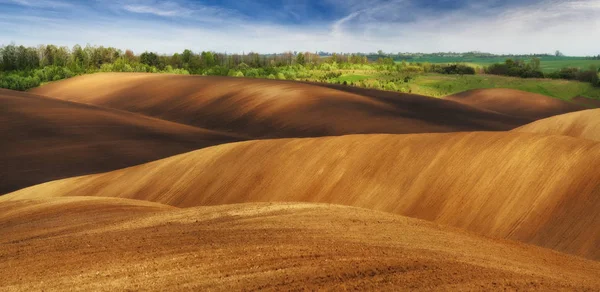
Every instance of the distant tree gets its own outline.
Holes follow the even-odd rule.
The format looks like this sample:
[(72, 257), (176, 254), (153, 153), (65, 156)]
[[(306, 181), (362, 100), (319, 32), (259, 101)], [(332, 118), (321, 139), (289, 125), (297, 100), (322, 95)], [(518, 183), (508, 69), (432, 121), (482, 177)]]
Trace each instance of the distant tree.
[(181, 59), (184, 64), (189, 64), (189, 63), (191, 60), (193, 53), (191, 50), (187, 49), (181, 54)]
[(136, 57), (133, 51), (128, 49), (127, 51), (126, 49), (124, 56), (126, 60), (130, 63), (132, 63), (136, 61)]
[(68, 63), (70, 58), (70, 54), (71, 54), (68, 48), (63, 46), (56, 49), (54, 59), (53, 65), (61, 67), (67, 66)]
[(206, 68), (212, 67), (212, 66), (216, 65), (216, 60), (214, 54), (211, 52), (202, 52), (201, 55), (202, 66)]
[(561, 51), (557, 50), (556, 49), (555, 55), (556, 57), (560, 57), (564, 56), (564, 55)]
[(159, 61), (158, 59), (159, 59), (157, 54), (150, 52), (145, 52), (140, 55), (140, 62), (143, 64), (150, 66), (157, 66)]
[(173, 67), (174, 68), (183, 68), (183, 62), (180, 54), (178, 53), (176, 53), (172, 55), (169, 61), (169, 65)]
[(4, 71), (8, 71), (17, 70), (17, 49), (15, 45), (13, 43), (2, 48), (0, 54), (2, 57), (2, 67)]
[(47, 45), (44, 49), (43, 57), (44, 55), (44, 57), (41, 62), (42, 62), (42, 67), (46, 66), (55, 65), (56, 61), (56, 57), (58, 48), (56, 46), (52, 45)]
[(89, 58), (86, 53), (84, 49), (79, 45), (75, 45), (72, 50), (72, 64), (73, 64), (72, 68), (75, 69), (80, 70), (84, 70), (88, 69), (89, 62)]
[(296, 64), (303, 65), (305, 65), (306, 61), (305, 63), (305, 57), (303, 53), (299, 53), (298, 55), (297, 53), (296, 60)]
[(538, 71), (541, 69), (541, 60), (539, 58), (535, 57), (533, 57), (530, 62), (529, 65), (530, 63), (531, 70)]

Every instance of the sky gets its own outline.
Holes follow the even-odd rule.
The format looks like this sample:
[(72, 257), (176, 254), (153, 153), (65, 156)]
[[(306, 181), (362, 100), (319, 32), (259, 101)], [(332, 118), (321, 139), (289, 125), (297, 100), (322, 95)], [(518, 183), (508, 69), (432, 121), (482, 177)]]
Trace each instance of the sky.
[(347, 0), (80, 0), (0, 0), (0, 45), (12, 43), (29, 46), (52, 44), (71, 47), (76, 44), (111, 46), (136, 52), (151, 51), (168, 54), (185, 50), (237, 53), (249, 52), (272, 53), (287, 51), (367, 52), (383, 51), (388, 53), (409, 52), (460, 52), (477, 51), (505, 54), (553, 53), (557, 50), (572, 56), (600, 55), (600, 0)]

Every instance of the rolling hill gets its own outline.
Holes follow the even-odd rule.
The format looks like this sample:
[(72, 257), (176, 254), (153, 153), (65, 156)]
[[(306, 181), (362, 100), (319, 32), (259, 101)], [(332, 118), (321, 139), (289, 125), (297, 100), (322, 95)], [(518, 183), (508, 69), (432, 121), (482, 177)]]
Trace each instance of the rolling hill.
[(494, 88), (490, 89), (482, 89), (470, 90), (446, 97), (444, 99), (479, 108), (516, 117), (520, 117), (535, 120), (571, 112), (589, 109), (589, 107), (561, 100), (547, 96), (518, 90), (501, 88)]
[(571, 101), (578, 104), (591, 108), (600, 108), (600, 99), (593, 99), (580, 96), (576, 96), (578, 97), (574, 97)]
[(530, 124), (518, 128), (512, 131), (520, 132), (535, 133), (540, 133), (554, 135), (562, 135), (600, 141), (600, 109), (591, 109), (552, 117), (536, 121)]
[(189, 125), (259, 138), (310, 137), (368, 133), (409, 133), (487, 130), (509, 130), (528, 123), (531, 119), (517, 118), (475, 108), (455, 102), (415, 95), (351, 88), (331, 88), (315, 84), (261, 79), (133, 73), (104, 73), (81, 76), (49, 84), (32, 90), (33, 93), (60, 99), (129, 111)]
[(151, 289), (156, 290), (288, 290), (292, 289), (429, 290), (600, 290), (600, 263), (524, 244), (481, 237), (462, 231), (415, 219), (369, 210), (341, 206), (294, 203), (272, 204), (249, 204), (181, 209), (145, 202), (108, 198), (53, 198), (44, 200), (0, 202), (0, 255), (3, 274), (0, 290), (55, 290), (102, 291)]
[(231, 135), (210, 131), (121, 111), (48, 98), (26, 93), (0, 89), (0, 135), (3, 141), (0, 146), (0, 194), (48, 181), (69, 177), (108, 171), (139, 164), (205, 147), (243, 139)]
[(358, 135), (338, 137), (252, 141), (216, 146), (138, 166), (107, 173), (73, 178), (39, 185), (0, 197), (0, 201), (61, 196), (90, 196), (119, 197), (144, 200), (182, 207), (254, 202), (287, 202), (291, 201), (340, 204), (389, 212), (428, 220), (476, 232), (483, 235), (522, 241), (598, 260), (600, 256), (600, 217), (597, 212), (600, 207), (600, 151), (600, 143), (576, 138), (512, 132), (508, 133), (465, 133), (400, 135)]

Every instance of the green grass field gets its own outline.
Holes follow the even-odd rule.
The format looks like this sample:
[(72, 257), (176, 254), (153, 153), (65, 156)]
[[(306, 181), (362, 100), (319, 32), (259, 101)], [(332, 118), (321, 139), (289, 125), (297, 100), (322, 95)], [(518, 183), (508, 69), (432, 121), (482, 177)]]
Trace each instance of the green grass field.
[(369, 79), (372, 78), (372, 77), (368, 75), (352, 74), (346, 74), (337, 78), (340, 82), (344, 82), (345, 81), (348, 83), (352, 82), (356, 82)]
[(527, 79), (490, 75), (467, 75), (463, 76), (451, 75), (447, 75), (427, 74), (416, 77), (413, 81), (409, 82), (409, 87), (413, 93), (427, 95), (437, 97), (441, 97), (469, 90), (483, 88), (508, 88), (520, 90), (528, 92), (537, 93), (557, 98), (567, 100), (577, 96), (583, 96), (595, 99), (600, 99), (600, 88), (591, 86), (592, 84), (575, 81), (544, 79)]
[(588, 83), (566, 80), (544, 79), (526, 79), (515, 77), (511, 77), (492, 75), (457, 75), (425, 74), (411, 75), (412, 79), (408, 82), (403, 82), (404, 75), (390, 75), (375, 71), (365, 71), (356, 70), (352, 71), (347, 71), (333, 82), (340, 83), (345, 81), (355, 83), (360, 82), (369, 85), (376, 81), (383, 86), (389, 82), (394, 82), (399, 91), (408, 92), (435, 97), (442, 97), (473, 89), (488, 88), (507, 88), (520, 90), (544, 95), (565, 100), (569, 100), (577, 96), (582, 96), (594, 99), (600, 99), (600, 87), (595, 87)]
[[(597, 68), (600, 68), (600, 60), (592, 60), (581, 57), (541, 57), (541, 68), (544, 73), (548, 73), (560, 70), (561, 68), (570, 67), (576, 67), (582, 69), (586, 69), (593, 65)], [(507, 59), (503, 57), (479, 58), (468, 58), (446, 57), (436, 57), (434, 58), (418, 58), (407, 61), (412, 62), (424, 62), (444, 64), (447, 63), (465, 63), (474, 66), (481, 67), (488, 66), (495, 63), (503, 63)], [(528, 61), (530, 58), (520, 58)]]

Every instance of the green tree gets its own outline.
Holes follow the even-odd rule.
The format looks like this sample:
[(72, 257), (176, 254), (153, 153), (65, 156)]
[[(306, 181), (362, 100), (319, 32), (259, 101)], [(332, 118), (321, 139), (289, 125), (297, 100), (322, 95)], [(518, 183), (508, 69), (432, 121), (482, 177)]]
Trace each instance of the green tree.
[(13, 43), (2, 48), (0, 54), (2, 57), (2, 67), (4, 71), (8, 71), (17, 70), (18, 64), (17, 48)]
[(159, 60), (158, 55), (152, 52), (145, 52), (140, 55), (140, 63), (150, 66), (157, 66), (159, 62)]
[(296, 63), (300, 65), (305, 65), (305, 55), (302, 53), (298, 53), (298, 55), (296, 57)]
[(539, 58), (535, 57), (533, 57), (530, 62), (529, 65), (530, 63), (531, 70), (538, 71), (541, 69), (541, 60)]

